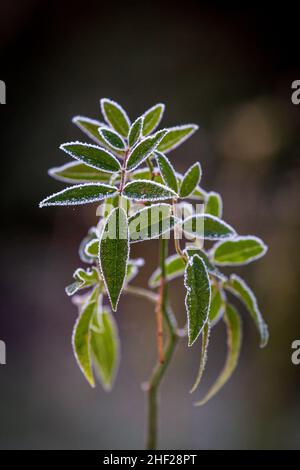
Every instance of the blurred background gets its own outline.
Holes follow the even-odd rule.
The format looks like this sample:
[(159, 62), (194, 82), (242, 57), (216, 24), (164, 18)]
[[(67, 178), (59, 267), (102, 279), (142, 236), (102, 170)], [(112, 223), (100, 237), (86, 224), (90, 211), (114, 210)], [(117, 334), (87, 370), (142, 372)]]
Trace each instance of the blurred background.
[[(47, 177), (47, 169), (68, 161), (58, 147), (62, 142), (84, 138), (71, 122), (72, 116), (79, 114), (99, 119), (99, 98), (109, 97), (121, 103), (133, 120), (158, 101), (167, 104), (163, 126), (193, 122), (200, 125), (200, 130), (186, 143), (172, 153), (171, 157), (178, 171), (183, 171), (197, 159), (203, 164), (203, 188), (220, 192), (224, 199), (224, 218), (242, 234), (257, 234), (270, 246), (267, 256), (243, 269), (236, 269), (257, 293), (259, 304), (270, 329), (270, 344), (265, 350), (259, 350), (257, 331), (243, 310), (244, 340), (239, 368), (222, 392), (203, 408), (193, 408), (194, 397), (188, 393), (197, 371), (200, 352), (199, 344), (190, 349), (182, 341), (162, 387), (159, 447), (167, 449), (209, 449), (300, 448), (300, 368), (291, 363), (291, 343), (300, 337), (299, 290), (299, 197), (300, 107), (291, 103), (291, 82), (300, 78), (299, 59), (299, 15), (289, 6), (246, 7), (217, 9), (195, 0), (180, 3), (126, 2), (121, 5), (90, 0), (87, 4), (75, 1), (2, 0), (0, 6), (0, 78), (7, 84), (7, 105), (0, 108), (1, 169), (1, 295), (0, 338), (7, 344), (7, 365), (0, 367), (0, 448), (5, 449), (143, 449), (146, 405), (140, 385), (149, 375), (156, 360), (155, 321), (152, 306), (124, 295), (116, 317), (121, 335), (122, 359), (114, 389), (109, 395), (98, 386), (95, 391), (89, 387), (75, 363), (70, 340), (77, 311), (65, 294), (64, 287), (71, 282), (73, 270), (81, 265), (77, 249), (88, 228), (96, 222), (95, 206), (38, 209), (38, 202), (64, 185)], [(223, 366), (226, 350), (225, 327), (220, 323), (212, 332), (207, 370), (202, 387), (196, 394), (199, 399)], [(134, 254), (149, 261), (134, 283), (144, 287), (156, 264), (157, 243), (148, 242), (134, 247)], [(182, 325), (184, 321), (183, 289), (180, 281), (173, 281), (172, 304)]]

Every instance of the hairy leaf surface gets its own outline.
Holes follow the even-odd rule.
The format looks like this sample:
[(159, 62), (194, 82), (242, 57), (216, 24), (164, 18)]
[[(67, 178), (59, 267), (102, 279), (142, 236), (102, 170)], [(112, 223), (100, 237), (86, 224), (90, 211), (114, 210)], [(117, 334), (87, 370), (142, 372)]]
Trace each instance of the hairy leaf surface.
[(79, 205), (100, 201), (110, 196), (117, 194), (117, 188), (107, 185), (99, 183), (87, 184), (78, 185), (66, 188), (65, 189), (46, 198), (40, 203), (40, 207), (52, 206)]
[(104, 98), (100, 101), (102, 113), (107, 123), (121, 135), (124, 137), (127, 137), (129, 131), (130, 125), (130, 121), (127, 114), (123, 108), (119, 104), (112, 100)]
[(240, 236), (230, 240), (218, 243), (214, 248), (212, 252), (213, 260), (216, 264), (226, 266), (235, 266), (247, 264), (260, 258), (266, 253), (267, 247), (262, 240), (257, 237), (251, 236)]
[(62, 150), (77, 160), (78, 160), (93, 168), (111, 173), (116, 172), (120, 170), (120, 163), (114, 155), (108, 151), (102, 148), (95, 145), (88, 144), (77, 142), (73, 142), (69, 143), (61, 144), (60, 149)]
[(146, 111), (144, 115), (143, 130), (143, 135), (146, 136), (155, 130), (159, 124), (162, 118), (164, 112), (165, 106), (164, 104), (159, 103), (152, 107), (147, 111)]

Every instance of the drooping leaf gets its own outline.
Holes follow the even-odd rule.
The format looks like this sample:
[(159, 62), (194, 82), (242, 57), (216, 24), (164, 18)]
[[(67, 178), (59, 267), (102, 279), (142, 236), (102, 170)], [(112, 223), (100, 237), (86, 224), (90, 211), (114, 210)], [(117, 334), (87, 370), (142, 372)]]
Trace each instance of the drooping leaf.
[(222, 289), (218, 288), (214, 285), (212, 287), (212, 293), (210, 309), (209, 316), (209, 321), (212, 327), (213, 326), (220, 320), (220, 319), (223, 315), (225, 310), (225, 298)]
[(175, 171), (174, 168), (166, 156), (160, 152), (155, 152), (156, 158), (157, 163), (163, 180), (164, 184), (174, 191), (176, 194), (178, 191), (178, 184)]
[(87, 299), (77, 320), (73, 331), (72, 342), (75, 357), (80, 368), (86, 378), (93, 388), (95, 384), (92, 368), (90, 340), (91, 341), (90, 326), (93, 315), (97, 307), (97, 302), (99, 293), (97, 288), (93, 292)]
[(176, 193), (175, 193), (167, 187), (155, 182), (147, 180), (136, 180), (126, 184), (123, 192), (123, 196), (127, 198), (132, 199), (143, 201), (157, 201), (164, 200), (176, 197)]
[(121, 135), (124, 137), (127, 137), (129, 131), (130, 125), (130, 121), (127, 114), (123, 108), (116, 102), (105, 98), (100, 101), (102, 113), (107, 123), (113, 128)]
[(115, 150), (120, 151), (124, 151), (125, 149), (125, 143), (122, 137), (116, 132), (106, 127), (100, 127), (98, 131), (103, 140), (107, 143), (108, 146)]
[(172, 228), (174, 224), (172, 214), (172, 206), (165, 204), (156, 204), (151, 206), (145, 207), (129, 218), (129, 224), (130, 242), (132, 243), (157, 238), (161, 235), (168, 233)]
[(242, 336), (241, 324), (239, 316), (235, 308), (231, 305), (227, 303), (224, 319), (226, 325), (227, 331), (227, 347), (228, 351), (225, 365), (220, 375), (217, 380), (202, 400), (199, 401), (194, 405), (199, 406), (206, 404), (214, 395), (216, 395), (229, 379), (234, 371), (237, 365), (240, 351)]
[(102, 275), (113, 310), (116, 311), (118, 303), (124, 284), (127, 270), (127, 266), (129, 255), (129, 234), (127, 217), (123, 208), (116, 208), (111, 213), (106, 222), (101, 238), (99, 250), (99, 259)]
[(128, 138), (128, 143), (130, 148), (131, 148), (137, 143), (141, 136), (143, 123), (143, 117), (138, 117), (131, 126), (129, 131)]
[(238, 297), (245, 306), (252, 317), (255, 323), (260, 335), (260, 346), (263, 347), (268, 343), (269, 336), (267, 324), (265, 322), (259, 309), (256, 298), (253, 292), (243, 279), (233, 273), (225, 284), (225, 288)]
[(207, 194), (207, 198), (205, 206), (205, 213), (215, 216), (219, 218), (222, 218), (223, 209), (223, 205), (221, 195), (213, 191), (212, 191)]
[(183, 224), (183, 228), (185, 233), (189, 236), (196, 238), (211, 240), (221, 240), (225, 238), (233, 238), (236, 234), (235, 230), (228, 224), (214, 216), (207, 214), (196, 214), (186, 219)]
[(147, 111), (144, 114), (143, 131), (143, 135), (146, 136), (155, 130), (159, 124), (162, 118), (165, 109), (165, 105), (160, 103), (152, 107)]
[(126, 167), (129, 172), (135, 169), (148, 158), (155, 149), (163, 137), (166, 131), (162, 130), (154, 135), (146, 138), (137, 144), (132, 150), (128, 157)]
[(83, 184), (69, 187), (44, 199), (39, 205), (39, 207), (53, 206), (78, 205), (90, 203), (102, 200), (110, 196), (117, 194), (117, 188), (109, 185), (98, 183), (92, 183), (90, 184)]
[(119, 336), (118, 335), (117, 325), (113, 317), (109, 311), (104, 310), (100, 313), (101, 317), (101, 325), (98, 324), (97, 315), (94, 314), (91, 325), (91, 352), (93, 365), (96, 373), (99, 377), (105, 390), (109, 391), (112, 387), (118, 369), (120, 356)]
[(198, 125), (191, 124), (189, 125), (185, 125), (173, 127), (168, 129), (166, 134), (160, 143), (157, 149), (162, 152), (166, 153), (176, 148), (191, 136), (198, 129)]
[(235, 266), (247, 264), (253, 261), (262, 257), (267, 252), (267, 247), (262, 240), (257, 237), (251, 236), (240, 236), (230, 240), (221, 242), (214, 246), (212, 253), (213, 260), (216, 264), (224, 266)]
[(208, 273), (204, 262), (198, 255), (194, 255), (188, 262), (186, 268), (184, 282), (187, 290), (186, 299), (186, 306), (188, 318), (188, 330), (189, 346), (192, 346), (200, 334), (204, 326), (208, 319), (211, 297), (211, 288)]
[(105, 125), (104, 124), (97, 120), (96, 120), (81, 116), (75, 116), (72, 120), (73, 123), (78, 127), (88, 136), (94, 141), (99, 144), (101, 141), (98, 130), (100, 126), (101, 127)]
[(48, 175), (59, 181), (70, 183), (82, 183), (94, 181), (95, 182), (103, 182), (108, 183), (110, 179), (111, 175), (106, 172), (100, 171), (96, 169), (79, 162), (75, 161), (76, 162), (69, 162), (59, 167), (52, 168), (48, 171)]
[(199, 162), (197, 162), (189, 168), (189, 169), (185, 174), (181, 183), (180, 190), (180, 197), (183, 198), (187, 197), (192, 194), (195, 190), (200, 181), (202, 172)]
[(111, 173), (116, 172), (120, 170), (120, 164), (117, 158), (113, 154), (106, 150), (102, 148), (95, 145), (81, 143), (79, 142), (73, 142), (69, 143), (61, 144), (60, 149), (69, 154), (73, 158), (84, 163), (89, 166), (96, 169)]
[(209, 321), (207, 321), (204, 326), (202, 332), (202, 344), (201, 353), (200, 364), (197, 376), (194, 384), (191, 390), (190, 389), (190, 393), (192, 393), (197, 389), (200, 384), (205, 368), (207, 361), (207, 351), (209, 342), (210, 330), (210, 325)]

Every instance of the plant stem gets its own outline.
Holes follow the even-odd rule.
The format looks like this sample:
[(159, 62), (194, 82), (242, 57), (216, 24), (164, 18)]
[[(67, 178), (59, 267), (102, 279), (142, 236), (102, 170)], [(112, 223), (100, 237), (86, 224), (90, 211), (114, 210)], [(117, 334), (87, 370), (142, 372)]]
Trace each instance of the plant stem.
[(164, 351), (164, 363), (158, 362), (154, 369), (151, 377), (145, 389), (148, 393), (148, 414), (147, 437), (147, 449), (155, 449), (157, 445), (158, 409), (158, 389), (173, 355), (179, 337), (177, 334), (177, 324), (175, 318), (172, 314), (168, 305), (168, 299), (167, 286), (165, 282), (165, 260), (167, 256), (167, 247), (168, 240), (161, 238), (160, 241), (160, 266), (163, 280), (162, 287), (160, 294), (161, 296), (161, 308), (163, 316), (168, 332), (168, 339)]

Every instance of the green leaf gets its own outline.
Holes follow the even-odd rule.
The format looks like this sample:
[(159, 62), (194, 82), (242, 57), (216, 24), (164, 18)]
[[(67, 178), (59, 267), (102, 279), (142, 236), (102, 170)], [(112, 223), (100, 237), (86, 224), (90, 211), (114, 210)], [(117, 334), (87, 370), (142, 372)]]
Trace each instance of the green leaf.
[(204, 251), (199, 248), (195, 246), (195, 249), (194, 247), (190, 247), (184, 250), (187, 254), (189, 258), (196, 254), (203, 260), (209, 273), (216, 277), (222, 281), (228, 280), (226, 279), (228, 278), (216, 268), (210, 261), (208, 256)]
[(72, 120), (73, 123), (78, 127), (88, 136), (94, 141), (97, 143), (101, 143), (101, 139), (98, 131), (99, 127), (105, 126), (104, 125), (104, 124), (97, 120), (96, 120), (81, 116), (75, 116)]
[(255, 323), (260, 335), (260, 346), (263, 347), (268, 343), (269, 336), (267, 324), (265, 322), (259, 309), (256, 298), (253, 292), (243, 279), (236, 275), (232, 274), (229, 280), (224, 285), (224, 287), (236, 296), (246, 307), (248, 311), (252, 317)]
[(69, 162), (59, 167), (52, 168), (48, 171), (48, 175), (59, 181), (70, 183), (82, 183), (94, 181), (97, 182), (109, 182), (111, 176), (109, 173), (101, 171), (81, 163), (74, 161), (76, 162)]
[(123, 196), (127, 198), (132, 199), (143, 201), (157, 201), (164, 200), (176, 197), (176, 193), (164, 186), (158, 183), (152, 181), (144, 180), (136, 180), (126, 184), (123, 192)]
[(235, 266), (247, 264), (262, 257), (267, 252), (267, 247), (262, 240), (257, 237), (251, 236), (240, 236), (230, 240), (221, 242), (214, 246), (212, 253), (213, 260), (216, 264), (224, 266)]
[(78, 205), (90, 203), (102, 200), (110, 196), (117, 194), (117, 188), (108, 185), (97, 183), (91, 184), (83, 184), (69, 187), (44, 199), (39, 205), (40, 208), (48, 206), (53, 206)]
[(138, 117), (131, 126), (130, 131), (129, 129), (128, 140), (129, 146), (130, 148), (134, 146), (138, 141), (140, 139), (142, 130), (143, 122), (143, 117)]
[(97, 288), (95, 289), (84, 305), (82, 310), (75, 324), (73, 332), (72, 341), (75, 357), (82, 372), (92, 387), (94, 387), (95, 383), (92, 369), (90, 339), (91, 339), (90, 332), (90, 326), (93, 315), (97, 307), (97, 302), (99, 293)]
[(178, 184), (174, 167), (172, 165), (165, 155), (159, 152), (155, 152), (157, 164), (159, 168), (164, 184), (174, 191), (176, 193), (178, 193)]
[(190, 389), (190, 393), (192, 393), (197, 389), (200, 384), (205, 368), (207, 361), (207, 352), (209, 340), (210, 332), (210, 325), (208, 321), (207, 321), (204, 326), (202, 332), (202, 343), (201, 354), (199, 370), (194, 384), (191, 390)]
[(126, 166), (127, 170), (131, 171), (135, 169), (148, 158), (155, 149), (163, 137), (166, 131), (162, 130), (154, 135), (146, 138), (136, 145), (132, 150), (128, 158)]
[(121, 136), (117, 133), (105, 127), (101, 127), (100, 129), (99, 127), (99, 133), (102, 138), (107, 144), (110, 147), (115, 150), (120, 151), (124, 151), (125, 149), (125, 143)]
[(218, 323), (219, 319), (220, 320), (224, 313), (225, 303), (225, 297), (223, 291), (218, 288), (214, 285), (212, 287), (212, 293), (210, 309), (209, 316), (209, 321), (211, 325), (212, 326), (213, 326)]
[(79, 249), (79, 256), (82, 261), (86, 263), (93, 263), (93, 257), (89, 256), (85, 251), (87, 246), (92, 240), (97, 239), (98, 239), (98, 235), (97, 228), (95, 227), (91, 227), (88, 232), (88, 234), (84, 238), (80, 244)]
[(203, 399), (194, 404), (197, 406), (200, 406), (206, 403), (215, 395), (216, 395), (229, 379), (237, 366), (240, 350), (242, 337), (241, 324), (239, 316), (237, 312), (233, 306), (227, 303), (224, 319), (226, 325), (227, 331), (227, 346), (228, 350), (226, 362), (224, 367), (219, 377), (215, 383), (208, 392)]
[[(186, 265), (181, 256), (175, 254), (166, 259), (166, 281), (168, 282), (184, 275)], [(211, 264), (206, 253), (199, 249), (189, 248), (187, 250), (183, 250), (188, 254), (189, 258), (196, 254), (203, 260), (209, 273), (213, 275), (223, 281), (227, 279), (226, 277)], [(160, 285), (161, 273), (161, 269), (157, 268), (150, 277), (149, 282), (149, 286), (154, 289)]]
[(82, 162), (96, 169), (111, 173), (115, 172), (120, 171), (120, 164), (116, 157), (112, 154), (106, 150), (100, 147), (94, 145), (86, 144), (78, 142), (73, 142), (69, 143), (61, 144), (60, 149), (69, 154), (73, 158)]
[(123, 208), (116, 208), (111, 213), (106, 222), (100, 243), (99, 255), (99, 259), (102, 275), (113, 310), (116, 311), (119, 299), (124, 285), (127, 269), (127, 265), (129, 257), (129, 234), (127, 217)]
[(213, 191), (207, 194), (207, 198), (205, 208), (205, 213), (215, 216), (219, 218), (222, 218), (223, 208), (222, 198), (221, 198), (220, 194), (217, 193)]
[(149, 180), (162, 184), (164, 184), (163, 180), (161, 176), (158, 171), (160, 171), (156, 168), (154, 168), (154, 175), (155, 173), (154, 179), (152, 173), (153, 172), (150, 172), (148, 167), (146, 168), (142, 167), (144, 168), (138, 169), (133, 171), (130, 175), (133, 180)]
[(103, 385), (104, 389), (108, 391), (112, 388), (119, 364), (120, 350), (118, 332), (116, 323), (110, 312), (105, 310), (100, 313), (101, 321), (100, 327), (97, 320), (97, 316), (95, 313), (91, 325), (91, 348), (92, 360), (95, 371), (100, 378)]
[(189, 169), (185, 174), (182, 181), (180, 188), (180, 197), (183, 198), (187, 197), (193, 193), (198, 185), (201, 178), (202, 171), (199, 162), (197, 162), (191, 167)]
[(99, 253), (99, 239), (96, 239), (96, 238), (92, 240), (86, 245), (85, 250), (86, 255), (93, 258), (97, 258)]
[(121, 135), (124, 137), (127, 137), (129, 131), (130, 125), (130, 121), (125, 111), (119, 104), (114, 101), (105, 98), (100, 101), (102, 113), (107, 123), (113, 128)]
[(176, 148), (180, 145), (192, 135), (198, 128), (198, 126), (193, 124), (189, 124), (191, 125), (186, 125), (178, 126), (171, 128), (167, 129), (167, 133), (162, 140), (159, 145), (157, 149), (158, 150), (165, 153), (170, 151)]
[(159, 124), (162, 118), (165, 109), (165, 105), (160, 103), (152, 107), (147, 111), (146, 111), (144, 115), (143, 130), (143, 135), (146, 136), (155, 130)]
[(94, 284), (99, 282), (99, 275), (97, 269), (94, 267), (86, 269), (80, 268), (79, 268), (75, 271), (74, 276), (75, 279), (79, 281), (83, 281), (85, 284), (85, 286), (89, 286), (94, 285)]
[(161, 235), (168, 233), (173, 228), (172, 206), (167, 204), (154, 204), (156, 205), (149, 206), (142, 209), (129, 218), (129, 230), (131, 243), (157, 238)]
[(235, 230), (229, 225), (220, 219), (211, 215), (205, 214), (196, 214), (185, 219), (183, 223), (183, 229), (186, 234), (192, 237), (197, 238), (211, 240), (221, 240), (225, 238), (229, 238), (235, 236), (236, 234)]
[(189, 261), (186, 267), (184, 283), (187, 290), (186, 299), (186, 306), (188, 318), (188, 328), (189, 346), (192, 346), (200, 334), (204, 326), (208, 319), (211, 297), (211, 290), (210, 283), (206, 267), (204, 262), (198, 255), (194, 255)]

